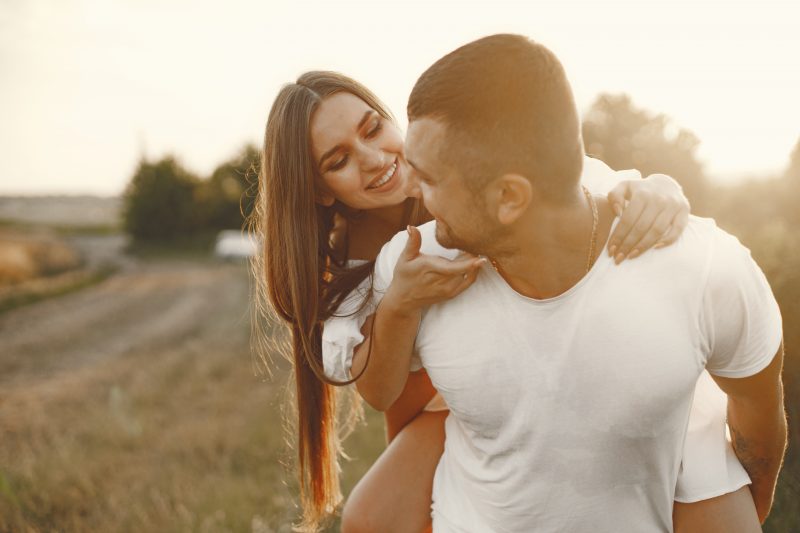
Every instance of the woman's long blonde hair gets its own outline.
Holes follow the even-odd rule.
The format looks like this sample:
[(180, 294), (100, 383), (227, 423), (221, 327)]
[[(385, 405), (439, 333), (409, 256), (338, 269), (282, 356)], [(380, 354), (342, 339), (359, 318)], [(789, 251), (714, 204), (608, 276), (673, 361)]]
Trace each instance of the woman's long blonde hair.
[[(325, 376), (322, 363), (321, 336), (323, 322), (332, 315), (345, 296), (371, 274), (373, 262), (348, 269), (346, 246), (333, 246), (331, 237), (338, 214), (346, 219), (353, 213), (337, 201), (331, 206), (324, 206), (317, 202), (317, 186), (320, 176), (311, 151), (310, 122), (320, 102), (329, 95), (344, 91), (359, 97), (384, 118), (394, 120), (386, 106), (363, 85), (339, 73), (324, 71), (312, 71), (301, 75), (296, 82), (283, 87), (274, 102), (267, 121), (259, 175), (257, 199), (249, 223), (250, 230), (263, 239), (262, 251), (252, 262), (256, 291), (256, 312), (261, 315), (254, 322), (254, 347), (266, 365), (274, 342), (265, 337), (270, 334), (262, 321), (269, 309), (287, 324), (291, 337), (288, 358), (292, 364), (295, 382), (295, 426), (291, 431), (296, 438), (298, 468), (303, 514), (302, 528), (312, 530), (339, 505), (341, 499), (338, 462), (341, 439), (352, 424), (342, 425), (343, 433), (337, 425), (336, 386), (350, 383), (334, 382)], [(404, 224), (417, 222), (421, 210), (418, 203), (410, 202)]]

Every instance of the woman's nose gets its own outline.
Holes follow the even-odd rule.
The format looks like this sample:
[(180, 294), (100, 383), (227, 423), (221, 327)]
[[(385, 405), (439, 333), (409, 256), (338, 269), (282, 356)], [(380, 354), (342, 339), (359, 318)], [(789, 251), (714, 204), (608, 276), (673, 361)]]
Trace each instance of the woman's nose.
[(362, 154), (362, 167), (366, 170), (379, 170), (386, 166), (386, 155), (383, 150), (372, 148), (366, 148)]

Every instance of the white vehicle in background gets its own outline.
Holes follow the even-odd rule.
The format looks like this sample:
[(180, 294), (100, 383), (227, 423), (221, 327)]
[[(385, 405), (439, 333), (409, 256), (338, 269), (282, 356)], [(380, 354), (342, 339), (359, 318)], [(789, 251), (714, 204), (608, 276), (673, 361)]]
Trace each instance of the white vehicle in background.
[(214, 255), (220, 259), (229, 260), (245, 260), (255, 255), (258, 251), (260, 247), (260, 240), (253, 235), (239, 230), (223, 230), (218, 234), (214, 248)]

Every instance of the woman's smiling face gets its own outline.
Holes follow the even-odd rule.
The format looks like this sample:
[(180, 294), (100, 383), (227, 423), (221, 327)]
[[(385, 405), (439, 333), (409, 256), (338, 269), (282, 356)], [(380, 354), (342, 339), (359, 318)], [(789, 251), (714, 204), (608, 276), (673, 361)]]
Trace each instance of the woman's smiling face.
[(335, 199), (354, 209), (372, 209), (394, 206), (403, 202), (406, 198), (404, 187), (407, 169), (403, 154), (403, 138), (401, 132), (392, 121), (382, 116), (357, 96), (347, 92), (338, 92), (323, 99), (312, 116), (310, 127), (312, 154), (322, 179), (320, 203), (329, 204)]

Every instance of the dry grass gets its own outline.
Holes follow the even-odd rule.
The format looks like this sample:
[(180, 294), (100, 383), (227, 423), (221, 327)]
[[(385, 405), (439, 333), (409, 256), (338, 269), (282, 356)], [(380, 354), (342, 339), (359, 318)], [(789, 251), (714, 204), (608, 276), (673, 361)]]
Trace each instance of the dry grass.
[[(296, 487), (282, 463), (290, 459), (284, 443), (281, 409), (286, 367), (277, 364), (272, 380), (254, 377), (249, 349), (247, 310), (249, 284), (242, 265), (185, 264), (172, 260), (121, 273), (85, 290), (0, 314), (0, 532), (119, 532), (250, 531), (259, 533), (288, 531), (296, 518)], [(343, 467), (345, 491), (359, 479), (383, 447), (382, 425), (376, 413), (368, 412), (368, 425), (359, 429), (345, 445), (354, 460)], [(770, 531), (790, 531), (781, 525), (796, 523), (796, 490), (784, 480)], [(786, 469), (783, 480), (794, 474)]]
[(78, 267), (81, 263), (81, 259), (77, 251), (52, 235), (46, 232), (16, 232), (3, 229), (0, 233), (0, 287), (16, 284), (45, 276), (61, 273)]
[(107, 251), (101, 262), (90, 256), (84, 248), (80, 250), (74, 246), (74, 237), (68, 243), (52, 229), (17, 226), (13, 228), (0, 228), (0, 313), (47, 298), (68, 293), (101, 281), (113, 273), (119, 267), (107, 258), (110, 252), (113, 257), (113, 250)]
[[(272, 380), (262, 381), (253, 375), (248, 345), (247, 282), (243, 267), (210, 265), (181, 274), (170, 269), (128, 279), (113, 279), (81, 293), (144, 293), (120, 305), (131, 308), (127, 316), (136, 317), (137, 307), (156, 300), (155, 294), (166, 291), (165, 284), (184, 284), (186, 295), (201, 290), (203, 304), (186, 315), (197, 324), (187, 330), (175, 324), (176, 335), (149, 339), (148, 325), (141, 320), (141, 343), (116, 355), (68, 364), (52, 353), (42, 351), (40, 367), (5, 361), (6, 372), (0, 378), (0, 531), (260, 531), (288, 531), (296, 517), (295, 490), (281, 462), (287, 459), (280, 409), (286, 372), (278, 367)], [(12, 312), (0, 324), (0, 331), (71, 308), (77, 315), (88, 294), (75, 294)], [(354, 444), (363, 458), (348, 465), (347, 486), (359, 477), (381, 447), (382, 433), (379, 423), (355, 435)], [(39, 352), (26, 337), (16, 344), (5, 337), (0, 345), (0, 359)], [(176, 317), (168, 307), (175, 298), (171, 295), (146, 311)], [(64, 358), (75, 357), (69, 345), (64, 347)], [(193, 277), (204, 281), (198, 284), (182, 281)], [(108, 287), (128, 283), (124, 291)]]

